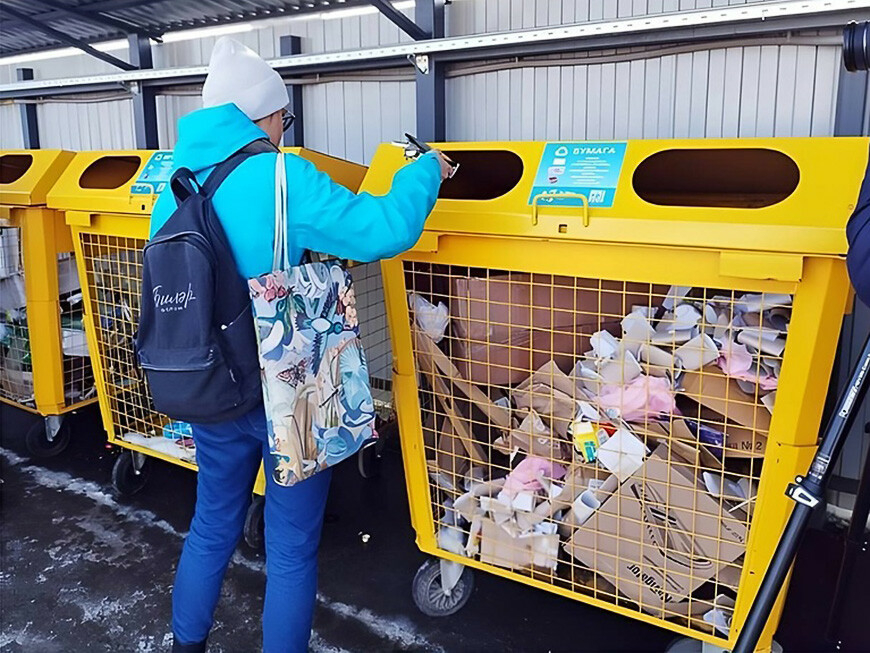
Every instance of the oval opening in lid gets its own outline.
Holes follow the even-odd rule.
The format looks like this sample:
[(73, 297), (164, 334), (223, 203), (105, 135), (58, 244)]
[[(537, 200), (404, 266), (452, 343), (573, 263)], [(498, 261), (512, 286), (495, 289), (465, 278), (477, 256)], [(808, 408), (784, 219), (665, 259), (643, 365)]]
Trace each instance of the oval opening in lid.
[(639, 164), (633, 175), (633, 187), (639, 197), (652, 204), (670, 206), (736, 208), (761, 208), (777, 204), (791, 195), (798, 186), (800, 175), (798, 166), (789, 156), (777, 151), (761, 148), (725, 148), (721, 149), (678, 149), (661, 151), (650, 156)]
[(482, 201), (494, 199), (504, 195), (513, 189), (522, 177), (524, 168), (522, 159), (516, 153), (505, 150), (451, 150), (443, 153), (460, 166), (453, 178), (443, 181), (438, 195), (439, 199), (474, 200)]
[(0, 184), (10, 184), (20, 179), (29, 169), (33, 162), (33, 156), (30, 154), (8, 154), (0, 156)]
[(89, 189), (113, 189), (118, 188), (132, 179), (141, 165), (141, 157), (130, 155), (123, 156), (117, 155), (115, 156), (105, 156), (96, 160), (88, 166), (82, 174), (79, 180), (79, 187)]

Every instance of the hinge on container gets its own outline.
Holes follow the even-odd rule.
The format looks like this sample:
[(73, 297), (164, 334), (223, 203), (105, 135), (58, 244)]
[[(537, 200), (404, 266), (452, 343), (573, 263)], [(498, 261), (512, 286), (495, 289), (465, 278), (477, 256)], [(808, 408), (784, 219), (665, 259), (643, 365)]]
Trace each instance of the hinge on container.
[(93, 214), (89, 212), (73, 211), (67, 211), (65, 215), (66, 224), (71, 225), (87, 227), (91, 225)]
[(721, 252), (719, 270), (723, 276), (752, 279), (787, 281), (796, 282), (801, 280), (803, 271), (803, 258), (798, 255), (771, 253), (747, 252), (727, 252)]
[(440, 234), (428, 232), (424, 232), (412, 248), (413, 251), (433, 253), (438, 252)]

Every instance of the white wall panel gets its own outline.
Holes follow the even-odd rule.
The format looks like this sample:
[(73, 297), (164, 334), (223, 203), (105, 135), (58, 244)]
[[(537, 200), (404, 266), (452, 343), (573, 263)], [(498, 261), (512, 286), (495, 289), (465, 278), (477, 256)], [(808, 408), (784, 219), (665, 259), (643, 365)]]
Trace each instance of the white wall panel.
[[(783, 46), (739, 47), (685, 53), (625, 62), (486, 72), (448, 79), (448, 138), (457, 140), (530, 139), (692, 138), (831, 135), (840, 57), (838, 46)], [(518, 126), (510, 116), (501, 118), (502, 110), (520, 116)]]
[(135, 147), (132, 113), (132, 103), (129, 99), (119, 101), (92, 103), (46, 103), (38, 106), (37, 116), (39, 124), (41, 147), (46, 148), (59, 148), (75, 150), (114, 149), (131, 149)]
[(485, 32), (514, 30), (571, 23), (614, 19), (725, 6), (752, 4), (773, 0), (455, 0), (448, 8), (448, 34), (453, 35), (472, 34)]
[(326, 83), (306, 85), (303, 89), (303, 102), (305, 106), (305, 143), (307, 147), (360, 163), (368, 163), (379, 144), (401, 138), (404, 133), (415, 131), (415, 111), (416, 103), (414, 82), (409, 81), (339, 81)]
[(20, 114), (20, 107), (11, 103), (0, 105), (0, 149), (23, 149), (23, 135)]

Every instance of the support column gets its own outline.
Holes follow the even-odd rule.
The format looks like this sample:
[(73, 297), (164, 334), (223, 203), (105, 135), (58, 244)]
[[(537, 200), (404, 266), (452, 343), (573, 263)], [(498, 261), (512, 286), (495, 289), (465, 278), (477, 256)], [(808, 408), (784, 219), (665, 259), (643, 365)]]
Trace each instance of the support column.
[[(432, 55), (428, 55), (427, 59), (422, 66), (417, 64), (416, 83), (416, 137), (423, 141), (440, 142), (446, 140), (445, 101), (445, 84), (444, 65)], [(416, 0), (415, 22), (425, 32), (431, 34), (432, 38), (443, 38), (445, 29), (444, 10), (445, 0)]]
[[(290, 100), (289, 110), (296, 116), (294, 122), (284, 135), (283, 144), (289, 147), (302, 147), (304, 143), (304, 126), (303, 93), (302, 85), (290, 83), (287, 87)], [(280, 37), (279, 50), (281, 57), (302, 54), (301, 37), (288, 35)]]
[[(137, 149), (146, 149), (153, 150), (159, 148), (156, 103), (156, 88), (144, 85), (140, 82), (134, 86), (133, 104), (135, 135), (135, 142)], [(151, 45), (148, 37), (140, 34), (130, 34), (128, 38), (130, 57), (132, 64), (141, 69), (153, 68)]]
[[(40, 144), (36, 104), (26, 103), (20, 105), (20, 110), (24, 149), (40, 149)], [(18, 81), (28, 81), (34, 79), (34, 71), (30, 68), (18, 68), (16, 71), (16, 77)]]

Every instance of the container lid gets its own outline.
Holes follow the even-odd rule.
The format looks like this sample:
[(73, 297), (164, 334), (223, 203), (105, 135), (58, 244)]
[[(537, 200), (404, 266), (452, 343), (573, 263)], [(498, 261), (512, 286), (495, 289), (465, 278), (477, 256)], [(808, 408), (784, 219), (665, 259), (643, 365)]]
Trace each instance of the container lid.
[(93, 151), (76, 153), (72, 161), (48, 195), (47, 203), (52, 209), (133, 214), (149, 214), (158, 195), (168, 183), (172, 170), (172, 153), (167, 151), (130, 150), (126, 151)]
[[(156, 199), (169, 182), (174, 169), (173, 152), (169, 151), (120, 151), (84, 152), (75, 154), (73, 159), (48, 196), (48, 204), (53, 208), (64, 210), (102, 213), (106, 212), (137, 215), (150, 214)], [(281, 148), (285, 152), (296, 154), (311, 161), (316, 167), (355, 192), (365, 176), (366, 167), (301, 148)]]
[[(844, 229), (853, 210), (868, 162), (868, 138), (762, 138), (752, 139), (644, 140), (600, 142), (517, 142), (449, 143), (436, 145), (461, 165), (455, 177), (443, 183), (438, 202), (426, 225), (426, 231), (654, 245), (844, 256), (848, 248)], [(388, 192), (394, 172), (405, 164), (402, 148), (386, 145), (379, 147), (362, 188), (376, 194)]]
[(75, 154), (61, 150), (1, 150), (0, 155), (0, 204), (20, 206), (40, 206), (46, 204), (46, 195)]

